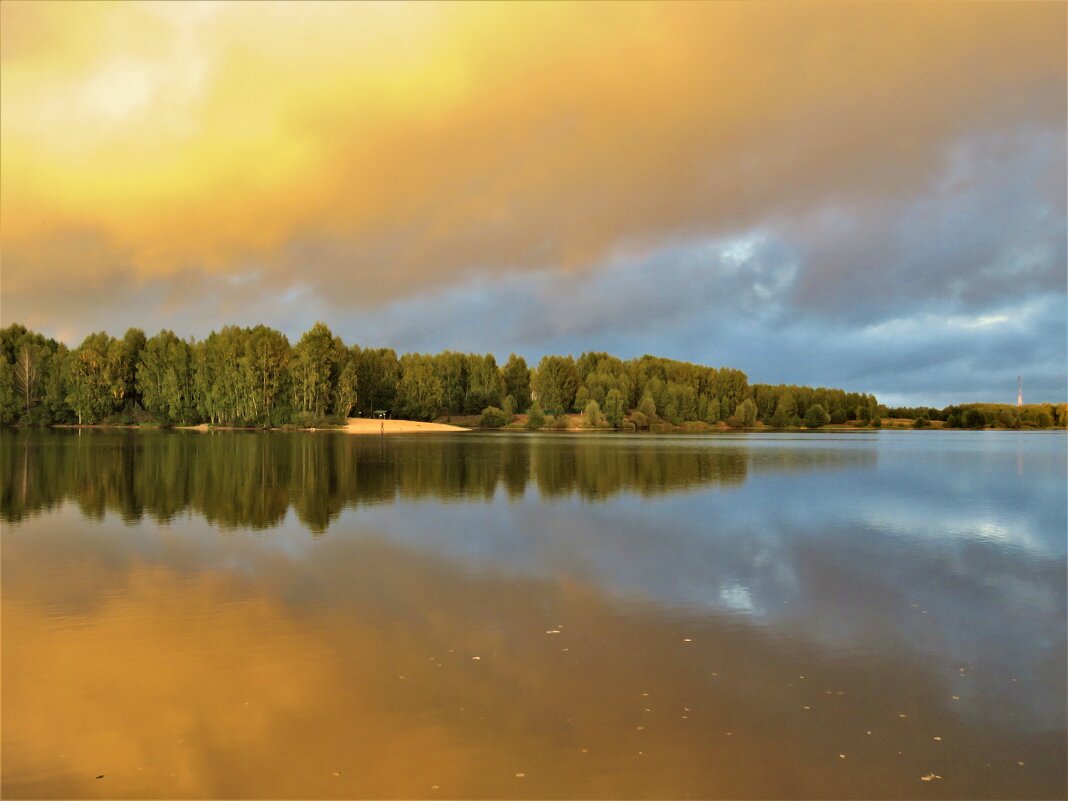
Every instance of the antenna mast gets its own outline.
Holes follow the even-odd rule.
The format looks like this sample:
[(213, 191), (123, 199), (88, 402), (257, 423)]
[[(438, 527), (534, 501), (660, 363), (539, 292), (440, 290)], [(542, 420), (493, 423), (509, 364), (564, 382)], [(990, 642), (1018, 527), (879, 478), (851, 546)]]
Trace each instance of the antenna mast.
[(1022, 377), (1018, 377), (1018, 390), (1017, 407), (1023, 407), (1022, 384)]

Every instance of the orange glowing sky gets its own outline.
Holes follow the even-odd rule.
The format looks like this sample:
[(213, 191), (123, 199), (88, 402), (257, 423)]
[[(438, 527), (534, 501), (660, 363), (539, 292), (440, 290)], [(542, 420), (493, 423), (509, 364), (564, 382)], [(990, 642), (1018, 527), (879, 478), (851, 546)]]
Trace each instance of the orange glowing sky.
[[(1061, 4), (629, 4), (59, 3), (4, 2), (2, 13), (2, 178), (3, 316), (74, 340), (117, 319), (151, 328), (155, 319), (192, 334), (248, 316), (289, 329), (306, 320), (274, 318), (296, 298), (332, 324), (470, 280), (480, 286), (534, 271), (581, 282), (592, 270), (611, 270), (622, 254), (645, 253), (697, 238), (743, 237), (769, 229), (807, 254), (835, 253), (872, 240), (870, 232), (836, 224), (829, 241), (819, 233), (840, 209), (875, 215), (937, 190), (963, 141), (1027, 154), (1052, 131), (1054, 153), (1064, 137), (1065, 6)], [(848, 286), (862, 271), (892, 267), (847, 258), (823, 277)], [(816, 293), (814, 271), (800, 270), (791, 295), (802, 302)], [(1054, 171), (1035, 190), (1045, 203), (1063, 184)], [(141, 320), (115, 311), (134, 307)], [(524, 346), (518, 334), (502, 347)]]

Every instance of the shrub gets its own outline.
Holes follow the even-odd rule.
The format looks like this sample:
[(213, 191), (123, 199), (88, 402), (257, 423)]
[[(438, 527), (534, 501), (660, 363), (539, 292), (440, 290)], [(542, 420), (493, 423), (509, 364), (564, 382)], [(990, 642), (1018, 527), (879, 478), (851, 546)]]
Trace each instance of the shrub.
[(592, 427), (596, 427), (602, 424), (603, 418), (600, 407), (596, 400), (591, 400), (585, 405), (584, 415), (586, 423)]
[(532, 429), (538, 429), (546, 426), (546, 420), (543, 412), (539, 404), (535, 403), (527, 412), (527, 428)]
[(642, 411), (634, 411), (630, 417), (630, 421), (636, 429), (645, 429), (649, 427), (649, 419)]
[(510, 416), (500, 409), (490, 405), (483, 410), (479, 422), (479, 426), (483, 428), (499, 428), (507, 424), (510, 420)]
[(643, 396), (637, 410), (644, 415), (649, 420), (655, 419), (657, 415), (655, 402), (651, 396), (647, 394)]
[(569, 421), (566, 413), (561, 412), (553, 417), (551, 425), (553, 429), (567, 429), (569, 426)]
[(814, 404), (807, 409), (804, 420), (804, 425), (809, 428), (814, 429), (826, 425), (829, 420), (829, 416), (821, 404)]

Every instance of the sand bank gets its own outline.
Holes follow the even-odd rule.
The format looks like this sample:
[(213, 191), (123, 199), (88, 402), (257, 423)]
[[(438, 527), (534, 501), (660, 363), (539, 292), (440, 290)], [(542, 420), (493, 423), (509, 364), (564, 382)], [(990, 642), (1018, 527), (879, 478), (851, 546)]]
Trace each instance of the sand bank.
[(363, 418), (347, 418), (346, 433), (365, 435), (380, 434), (450, 432), (467, 431), (471, 429), (453, 425), (407, 420), (386, 420)]

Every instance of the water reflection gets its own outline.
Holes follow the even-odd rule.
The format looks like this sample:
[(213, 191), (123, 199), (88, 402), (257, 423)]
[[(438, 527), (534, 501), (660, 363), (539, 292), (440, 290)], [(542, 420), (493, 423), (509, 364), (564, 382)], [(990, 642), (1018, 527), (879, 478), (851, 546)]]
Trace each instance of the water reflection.
[(345, 507), (424, 498), (492, 499), (501, 487), (509, 497), (520, 498), (532, 484), (543, 498), (578, 497), (602, 501), (624, 492), (650, 496), (708, 486), (728, 487), (742, 484), (750, 470), (777, 471), (866, 467), (874, 463), (874, 449), (813, 448), (756, 453), (742, 445), (715, 447), (680, 439), (649, 449), (647, 439), (617, 437), (423, 436), (385, 440), (337, 434), (265, 434), (172, 432), (0, 430), (0, 513), (9, 523), (72, 498), (87, 516), (98, 518), (108, 509), (135, 523), (146, 515), (162, 523), (189, 509), (220, 525), (261, 529), (277, 526), (290, 506), (313, 532), (323, 532)]
[[(1060, 797), (1065, 796), (1065, 454), (1062, 438), (898, 433), (871, 439), (657, 440), (481, 437), (380, 442), (347, 438), (109, 434), (83, 438), (79, 456), (73, 436), (46, 433), (3, 440), (3, 789), (5, 797), (625, 798)], [(262, 509), (265, 496), (278, 506), (265, 523), (244, 513)], [(309, 537), (309, 519), (330, 522), (329, 536)]]

